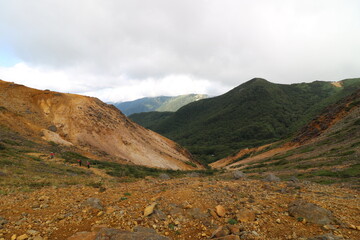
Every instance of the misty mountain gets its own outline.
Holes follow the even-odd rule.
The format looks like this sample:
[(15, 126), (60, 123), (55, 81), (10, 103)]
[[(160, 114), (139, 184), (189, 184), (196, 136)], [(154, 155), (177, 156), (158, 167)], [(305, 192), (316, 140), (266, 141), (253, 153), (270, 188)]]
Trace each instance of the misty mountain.
[(174, 97), (166, 96), (153, 97), (149, 97), (138, 99), (133, 101), (121, 102), (112, 104), (119, 109), (126, 115), (130, 115), (135, 113), (155, 111), (161, 112), (165, 112), (167, 111), (172, 112), (176, 111), (183, 106), (195, 101), (202, 99), (207, 98), (207, 95), (203, 94), (190, 94), (186, 95), (182, 95)]

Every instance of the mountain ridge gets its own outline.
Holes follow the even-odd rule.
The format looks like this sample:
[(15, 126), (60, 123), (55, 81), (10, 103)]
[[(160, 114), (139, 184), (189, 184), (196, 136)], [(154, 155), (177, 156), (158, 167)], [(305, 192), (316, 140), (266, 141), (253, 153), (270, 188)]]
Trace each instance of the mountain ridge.
[(115, 107), (104, 103), (98, 99), (74, 94), (68, 94), (49, 91), (42, 91), (11, 83), (0, 80), (0, 117), (2, 124), (19, 133), (39, 141), (51, 142), (79, 150), (86, 153), (95, 155), (97, 158), (113, 160), (118, 162), (164, 168), (179, 169), (191, 169), (201, 166), (191, 160), (191, 155), (184, 149), (172, 141), (140, 126), (131, 121)]
[[(310, 83), (300, 83), (288, 85), (284, 84), (275, 84), (260, 78), (255, 78), (236, 87), (223, 95), (191, 103), (183, 107), (176, 112), (165, 116), (157, 113), (145, 113), (138, 115), (131, 115), (130, 118), (136, 122), (176, 141), (188, 148), (193, 154), (204, 162), (209, 163), (231, 154), (242, 148), (259, 146), (279, 140), (290, 135), (303, 126), (325, 107), (345, 96), (350, 94), (360, 87), (360, 79), (341, 80), (341, 87), (335, 86), (330, 82), (317, 81)], [(146, 125), (141, 121), (147, 119)], [(157, 116), (164, 117), (159, 121)], [(147, 118), (148, 114), (152, 116)]]
[(181, 95), (173, 97), (169, 96), (149, 97), (138, 99), (133, 101), (129, 101), (116, 103), (111, 103), (115, 106), (120, 110), (126, 115), (136, 114), (137, 113), (154, 111), (163, 112), (173, 112), (177, 110), (183, 106), (189, 103), (203, 99), (209, 97), (205, 94), (188, 94), (184, 95)]

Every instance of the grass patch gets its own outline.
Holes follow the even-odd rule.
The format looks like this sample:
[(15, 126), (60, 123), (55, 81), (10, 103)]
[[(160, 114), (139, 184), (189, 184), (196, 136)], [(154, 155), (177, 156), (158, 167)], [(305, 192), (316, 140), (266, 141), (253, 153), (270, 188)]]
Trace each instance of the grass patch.
[(185, 161), (186, 164), (196, 168), (197, 167), (196, 164), (190, 161)]

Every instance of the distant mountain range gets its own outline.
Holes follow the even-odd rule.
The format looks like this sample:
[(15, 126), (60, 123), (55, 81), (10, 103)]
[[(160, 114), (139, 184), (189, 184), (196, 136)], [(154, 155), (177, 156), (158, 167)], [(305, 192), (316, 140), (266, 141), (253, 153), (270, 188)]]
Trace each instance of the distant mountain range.
[(173, 97), (168, 96), (150, 97), (143, 98), (132, 101), (112, 103), (120, 110), (126, 115), (130, 115), (136, 113), (156, 111), (161, 112), (174, 112), (186, 105), (192, 102), (207, 98), (208, 96), (204, 94), (190, 94), (186, 95), (182, 95)]
[(302, 83), (289, 85), (272, 83), (260, 78), (255, 78), (243, 84), (220, 96), (206, 99), (191, 103), (172, 113), (159, 113), (155, 112), (134, 114), (129, 117), (134, 121), (167, 137), (183, 145), (196, 157), (204, 163), (210, 163), (232, 154), (236, 154), (241, 149), (258, 146), (289, 137), (315, 117), (326, 107), (351, 94), (360, 88), (360, 79), (349, 79), (337, 82), (316, 81), (311, 83)]

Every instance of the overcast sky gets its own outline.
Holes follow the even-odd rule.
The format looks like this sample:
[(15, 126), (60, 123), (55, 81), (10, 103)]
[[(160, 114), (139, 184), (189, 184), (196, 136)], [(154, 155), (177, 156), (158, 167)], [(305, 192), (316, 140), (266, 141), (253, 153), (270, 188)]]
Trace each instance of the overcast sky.
[(189, 93), (206, 93), (212, 95), (221, 94), (254, 77), (262, 77), (272, 82), (283, 83), (310, 82), (316, 80), (334, 81), (347, 78), (360, 77), (360, 0), (354, 0), (105, 0), (0, 0), (0, 79), (14, 82), (41, 89), (83, 94), (97, 97), (104, 101), (125, 101), (147, 96), (168, 95), (177, 95)]

